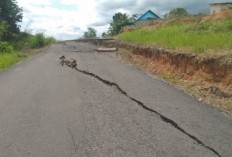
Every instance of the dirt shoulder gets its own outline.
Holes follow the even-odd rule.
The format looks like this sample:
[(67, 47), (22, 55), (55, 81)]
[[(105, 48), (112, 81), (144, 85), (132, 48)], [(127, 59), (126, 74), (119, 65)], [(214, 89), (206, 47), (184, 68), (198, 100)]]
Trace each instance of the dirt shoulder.
[(187, 53), (183, 51), (177, 51), (169, 50), (155, 46), (144, 46), (135, 44), (127, 43), (118, 40), (105, 42), (102, 44), (107, 47), (117, 47), (120, 49), (116, 52), (116, 56), (120, 59), (130, 63), (141, 69), (145, 70), (155, 75), (157, 75), (175, 85), (179, 88), (194, 96), (200, 101), (202, 101), (209, 105), (214, 107), (223, 112), (224, 112), (232, 117), (232, 54), (228, 53), (215, 53), (193, 54)]

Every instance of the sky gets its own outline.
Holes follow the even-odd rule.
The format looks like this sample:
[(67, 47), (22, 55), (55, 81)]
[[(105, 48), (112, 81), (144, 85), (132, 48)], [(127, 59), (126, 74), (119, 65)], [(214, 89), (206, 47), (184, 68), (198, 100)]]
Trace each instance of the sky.
[[(19, 6), (23, 8), (23, 20), (21, 24), (21, 31), (28, 31), (34, 34), (39, 32), (43, 32), (47, 36), (52, 36), (59, 40), (67, 40), (80, 38), (87, 29), (87, 27), (94, 27), (97, 31), (97, 35), (100, 36), (104, 32), (108, 32), (109, 24), (112, 20), (113, 15), (118, 12), (126, 13), (130, 15), (136, 14), (140, 15), (144, 13), (148, 10), (151, 10), (161, 17), (166, 13), (168, 13), (171, 9), (179, 7), (187, 9), (191, 13), (209, 13), (209, 3), (220, 2), (225, 2), (225, 0), (37, 0), (17, 0)], [(232, 0), (227, 0), (228, 2), (232, 1)]]

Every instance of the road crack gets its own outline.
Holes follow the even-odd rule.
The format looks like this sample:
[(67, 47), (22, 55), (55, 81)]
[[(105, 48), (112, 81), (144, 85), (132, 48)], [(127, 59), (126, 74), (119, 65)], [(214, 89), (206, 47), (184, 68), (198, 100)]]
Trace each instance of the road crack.
[[(76, 60), (69, 60), (64, 58), (66, 57), (63, 56), (59, 58), (62, 66), (65, 65), (79, 72), (92, 77), (95, 78), (103, 83), (108, 86), (113, 87), (117, 90), (122, 94), (128, 98), (133, 101), (141, 107), (146, 110), (159, 116), (164, 122), (169, 124), (181, 132), (186, 135), (193, 140), (203, 147), (207, 149), (212, 152), (219, 157), (221, 157), (221, 155), (213, 148), (205, 144), (199, 139), (195, 136), (187, 132), (186, 130), (179, 126), (179, 124), (173, 120), (167, 117), (155, 110), (150, 108), (140, 101), (134, 98), (127, 94), (127, 92), (123, 90), (122, 89), (119, 85), (114, 82), (109, 81), (104, 79), (97, 75), (88, 71), (82, 70), (77, 68)], [(72, 63), (73, 61), (73, 65)], [(74, 141), (75, 143), (75, 140)]]
[(70, 135), (74, 149), (75, 154), (77, 154), (78, 148), (76, 141), (72, 132), (71, 131), (71, 130), (68, 126), (67, 129)]

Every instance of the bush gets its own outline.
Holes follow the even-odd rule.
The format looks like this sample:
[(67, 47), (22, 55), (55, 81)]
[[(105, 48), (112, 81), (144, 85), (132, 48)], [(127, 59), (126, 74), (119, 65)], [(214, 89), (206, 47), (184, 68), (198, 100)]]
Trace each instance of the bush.
[(34, 36), (32, 37), (31, 38), (29, 41), (29, 43), (31, 47), (32, 48), (40, 48), (45, 46), (55, 41), (55, 39), (51, 37), (47, 38), (45, 37), (43, 33), (39, 33)]
[(55, 39), (53, 37), (49, 37), (45, 39), (45, 45), (51, 44), (51, 43), (55, 42)]
[(0, 54), (11, 53), (15, 52), (14, 51), (12, 46), (8, 46), (10, 45), (6, 42), (0, 42)]
[(14, 39), (10, 41), (10, 46), (11, 44), (14, 48), (14, 50), (18, 50), (18, 51), (22, 50), (25, 46), (27, 46), (30, 40), (30, 39), (34, 36), (27, 32), (21, 32), (17, 34)]
[(39, 48), (45, 46), (45, 38), (43, 34), (42, 33), (38, 33), (40, 34), (37, 34), (30, 39), (30, 44), (31, 48)]
[(185, 17), (189, 16), (189, 14), (186, 9), (182, 8), (174, 8), (176, 9), (172, 9), (169, 13), (165, 15), (166, 19), (167, 17), (170, 18), (176, 18)]
[(8, 27), (8, 25), (4, 22), (0, 22), (0, 39), (1, 41), (5, 32), (6, 34)]

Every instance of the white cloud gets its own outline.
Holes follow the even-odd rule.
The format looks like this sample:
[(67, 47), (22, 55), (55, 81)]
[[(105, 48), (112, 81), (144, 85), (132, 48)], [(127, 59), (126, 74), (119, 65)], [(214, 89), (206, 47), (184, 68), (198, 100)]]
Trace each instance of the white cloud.
[[(96, 22), (100, 20), (97, 16), (95, 10), (95, 0), (86, 1), (74, 0), (73, 1), (69, 0), (49, 0), (44, 0), (36, 2), (32, 2), (31, 0), (18, 0), (19, 7), (23, 7), (24, 12), (24, 16), (22, 24), (22, 29), (26, 29), (33, 30), (33, 34), (37, 32), (42, 31), (47, 35), (53, 36), (59, 39), (68, 39), (77, 38), (82, 36), (87, 27), (91, 25), (91, 23)], [(59, 3), (62, 4), (58, 7), (53, 3)], [(77, 6), (73, 9), (67, 9), (70, 7)]]
[(37, 1), (25, 0), (18, 0), (18, 4), (22, 6), (30, 4), (29, 5), (39, 6), (42, 5), (47, 5), (45, 6), (49, 5), (52, 5), (52, 1), (50, 0), (41, 0)]

